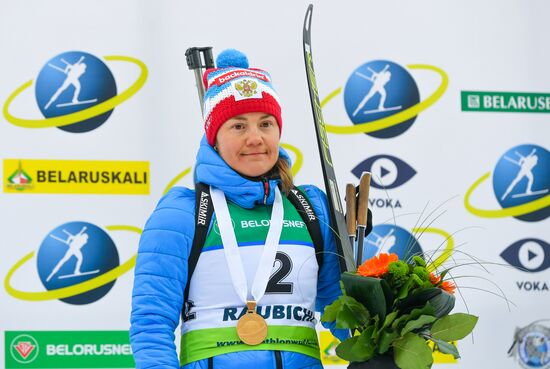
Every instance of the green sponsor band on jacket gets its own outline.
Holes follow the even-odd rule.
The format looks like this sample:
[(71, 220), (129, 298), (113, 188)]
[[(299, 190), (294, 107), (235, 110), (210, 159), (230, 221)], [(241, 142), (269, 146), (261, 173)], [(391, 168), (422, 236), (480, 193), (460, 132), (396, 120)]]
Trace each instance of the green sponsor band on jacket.
[(268, 329), (268, 334), (264, 342), (258, 345), (252, 346), (243, 343), (239, 338), (235, 327), (201, 329), (188, 332), (182, 336), (180, 349), (180, 364), (185, 365), (192, 362), (228, 353), (243, 351), (256, 350), (291, 351), (307, 355), (315, 358), (320, 359), (320, 353), (317, 335), (315, 329), (308, 327), (279, 325), (275, 326), (271, 325)]

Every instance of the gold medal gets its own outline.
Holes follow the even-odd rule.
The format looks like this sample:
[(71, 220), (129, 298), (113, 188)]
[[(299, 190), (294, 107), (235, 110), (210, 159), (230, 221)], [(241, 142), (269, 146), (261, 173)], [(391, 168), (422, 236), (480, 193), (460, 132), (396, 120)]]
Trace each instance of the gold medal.
[(256, 301), (247, 301), (248, 311), (238, 320), (236, 328), (239, 337), (246, 345), (257, 345), (263, 342), (267, 336), (268, 330), (267, 324), (264, 318), (255, 312), (256, 305)]

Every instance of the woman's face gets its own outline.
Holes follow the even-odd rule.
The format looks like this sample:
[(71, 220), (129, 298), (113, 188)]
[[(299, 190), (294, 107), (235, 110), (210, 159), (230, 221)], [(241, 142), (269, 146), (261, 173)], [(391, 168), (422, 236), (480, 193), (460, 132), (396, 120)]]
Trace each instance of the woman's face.
[(232, 117), (221, 126), (216, 137), (216, 147), (220, 155), (228, 165), (236, 171), (244, 175), (251, 177), (257, 177), (263, 175), (273, 168), (278, 159), (279, 151), (278, 149), (280, 133), (277, 121), (272, 115), (260, 112), (254, 112)]

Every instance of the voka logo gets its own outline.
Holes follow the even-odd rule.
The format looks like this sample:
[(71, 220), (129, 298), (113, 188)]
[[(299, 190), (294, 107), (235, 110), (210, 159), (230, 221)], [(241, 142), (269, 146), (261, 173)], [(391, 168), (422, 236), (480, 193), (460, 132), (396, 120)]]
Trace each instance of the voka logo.
[[(21, 266), (34, 257), (34, 252), (29, 253), (11, 268), (5, 278), (5, 286), (8, 293), (14, 297), (22, 300), (35, 301), (58, 299), (69, 304), (80, 305), (92, 303), (104, 297), (114, 285), (117, 278), (135, 266), (135, 255), (121, 264), (116, 246), (110, 235), (103, 229), (91, 223), (78, 221), (63, 224), (50, 231), (39, 246), (36, 261), (38, 276), (47, 292), (30, 292), (18, 290), (11, 285), (14, 275)], [(107, 226), (110, 231), (126, 230), (141, 233), (140, 229), (132, 226)]]
[[(338, 134), (347, 134), (364, 133), (377, 138), (391, 138), (402, 134), (412, 126), (420, 112), (426, 109), (438, 100), (444, 93), (448, 84), (448, 77), (444, 71), (434, 66), (420, 64), (410, 65), (406, 68), (392, 61), (386, 60), (373, 60), (360, 66), (352, 72), (346, 83), (343, 94), (345, 110), (354, 126), (337, 126), (325, 124), (326, 131)], [(418, 70), (426, 70), (437, 73), (441, 79), (440, 84), (430, 96), (422, 101), (417, 84), (410, 71)], [(341, 93), (343, 89), (339, 88), (328, 95), (321, 103), (322, 108), (336, 96)]]
[(514, 341), (508, 352), (509, 356), (515, 357), (521, 366), (526, 369), (546, 369), (550, 368), (550, 328), (539, 323), (549, 320), (544, 319), (536, 321), (523, 328), (516, 328), (514, 335)]
[(550, 152), (543, 147), (532, 144), (524, 144), (513, 147), (503, 154), (495, 166), (493, 174), (493, 188), (496, 199), (503, 210), (485, 210), (474, 207), (470, 202), (470, 198), (474, 190), (484, 181), (489, 178), (491, 173), (487, 173), (475, 182), (467, 192), (464, 201), (466, 208), (472, 213), (479, 216), (491, 218), (511, 216), (521, 220), (530, 222), (542, 220), (550, 216)]
[(38, 355), (39, 351), (39, 347), (38, 343), (34, 337), (30, 335), (26, 334), (21, 334), (12, 339), (9, 345), (10, 347), (9, 353), (10, 353), (12, 359), (19, 363), (24, 364), (30, 363), (34, 361)]
[[(352, 173), (359, 179), (364, 171), (371, 172), (371, 186), (378, 189), (387, 190), (401, 186), (410, 180), (417, 173), (412, 167), (404, 161), (394, 156), (385, 154), (387, 155), (377, 155), (366, 159), (352, 169)], [(382, 207), (393, 208), (401, 208), (402, 206), (400, 199), (392, 198), (378, 198), (370, 196), (368, 204), (372, 207), (384, 208)]]
[[(524, 272), (533, 273), (542, 272), (550, 267), (550, 245), (546, 242), (542, 240), (534, 238), (527, 238), (515, 242), (504, 250), (500, 255), (506, 262)], [(529, 292), (549, 292), (550, 290), (546, 281), (536, 280), (530, 280), (528, 281), (516, 281), (517, 289)]]
[[(4, 116), (7, 121), (15, 125), (27, 128), (36, 128), (57, 127), (65, 131), (75, 133), (87, 132), (96, 129), (104, 123), (112, 113), (114, 108), (134, 95), (144, 84), (148, 73), (145, 64), (137, 59), (124, 56), (106, 56), (103, 60), (89, 53), (80, 51), (71, 51), (62, 53), (48, 60), (40, 71), (35, 81), (31, 80), (23, 84), (13, 92), (4, 104)], [(10, 108), (17, 97), (34, 84), (36, 104), (45, 119), (21, 118), (10, 112)], [(138, 67), (140, 71), (138, 79), (119, 93), (117, 87), (114, 76), (104, 60), (108, 62), (123, 62), (130, 63)]]

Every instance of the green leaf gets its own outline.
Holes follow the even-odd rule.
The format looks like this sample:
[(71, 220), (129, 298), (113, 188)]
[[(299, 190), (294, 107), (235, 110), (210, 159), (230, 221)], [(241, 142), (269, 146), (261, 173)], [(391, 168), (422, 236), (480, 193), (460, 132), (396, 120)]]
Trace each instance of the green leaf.
[(403, 313), (407, 313), (416, 308), (425, 306), (426, 302), (437, 295), (441, 293), (442, 290), (434, 287), (435, 288), (425, 288), (415, 291), (403, 300), (397, 307)]
[(352, 348), (352, 354), (356, 357), (361, 359), (354, 361), (364, 361), (368, 360), (374, 356), (375, 350), (375, 343), (372, 337), (372, 335), (376, 329), (372, 326), (363, 331), (359, 338), (355, 344)]
[(344, 305), (348, 307), (362, 324), (365, 325), (369, 322), (370, 318), (370, 314), (366, 307), (352, 297), (347, 295), (344, 301)]
[(462, 313), (458, 313), (439, 318), (433, 325), (431, 331), (433, 338), (449, 342), (459, 340), (468, 335), (473, 329), (478, 321), (478, 317), (471, 315)]
[(367, 324), (370, 318), (369, 314), (365, 307), (358, 302), (353, 297), (347, 296), (340, 296), (339, 298), (325, 308), (321, 321), (326, 322), (331, 322), (336, 321), (336, 328), (346, 328), (353, 329), (361, 326)]
[(359, 338), (359, 336), (354, 336), (352, 337), (347, 339), (340, 343), (336, 348), (336, 354), (341, 358), (348, 361), (358, 361), (356, 357), (352, 354), (352, 348), (355, 344)]
[(457, 347), (451, 343), (442, 340), (431, 338), (431, 339), (437, 346), (437, 350), (444, 354), (451, 354), (456, 359), (460, 358), (460, 356)]
[(379, 334), (378, 347), (378, 354), (382, 354), (388, 351), (390, 347), (394, 340), (398, 338), (399, 336), (398, 332), (394, 331), (383, 331)]
[(329, 305), (326, 306), (322, 315), (321, 320), (323, 322), (331, 322), (335, 321), (338, 313), (341, 309), (342, 305), (341, 295), (339, 298)]
[(381, 329), (382, 330), (390, 326), (394, 320), (397, 316), (398, 312), (396, 311), (394, 311), (387, 315), (385, 320)]
[(423, 315), (429, 315), (434, 316), (434, 310), (432, 305), (428, 302), (426, 302), (424, 306), (420, 308), (413, 309), (410, 314), (411, 319), (415, 319)]
[(396, 319), (392, 324), (393, 329), (401, 330), (405, 326), (408, 321), (416, 319), (422, 315), (434, 315), (434, 311), (432, 306), (427, 301), (422, 308), (413, 309), (410, 314), (405, 314)]
[(362, 325), (361, 323), (354, 314), (352, 310), (347, 305), (343, 305), (340, 311), (338, 312), (336, 320), (336, 328), (341, 329), (354, 329)]
[(443, 290), (442, 292), (429, 300), (430, 304), (434, 307), (436, 317), (441, 317), (445, 316), (451, 312), (454, 307), (455, 303), (455, 296)]
[(402, 337), (403, 336), (407, 333), (420, 328), (427, 324), (434, 322), (437, 318), (433, 316), (429, 315), (421, 315), (420, 317), (414, 320), (411, 320), (407, 322), (407, 323), (401, 332)]
[(374, 354), (374, 346), (371, 350), (369, 347), (363, 340), (359, 341), (362, 336), (355, 336), (345, 340), (336, 347), (336, 354), (341, 358), (348, 361), (365, 361), (371, 358)]
[(389, 293), (389, 289), (384, 287), (385, 281), (382, 279), (370, 277), (365, 277), (352, 273), (346, 272), (342, 274), (342, 279), (347, 295), (353, 297), (367, 309), (371, 316), (378, 315), (382, 321), (385, 319), (387, 309), (386, 294)]
[(409, 332), (405, 336), (393, 342), (394, 352), (394, 359), (397, 366), (402, 369), (429, 369), (433, 363), (432, 352), (424, 339), (413, 333)]

